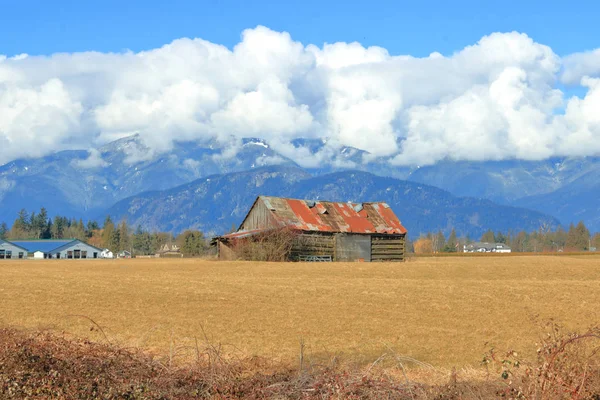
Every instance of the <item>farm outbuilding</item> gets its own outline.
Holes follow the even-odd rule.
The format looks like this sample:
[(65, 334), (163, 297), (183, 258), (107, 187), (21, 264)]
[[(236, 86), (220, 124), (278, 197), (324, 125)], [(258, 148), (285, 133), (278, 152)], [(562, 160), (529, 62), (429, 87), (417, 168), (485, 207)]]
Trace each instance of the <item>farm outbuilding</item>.
[(27, 253), (32, 254), (34, 259), (95, 259), (99, 257), (102, 250), (77, 239), (70, 239), (66, 240), (17, 240), (10, 242), (27, 250)]
[[(214, 238), (212, 244), (217, 246), (219, 259), (260, 259), (261, 255), (256, 253), (274, 247), (286, 253), (283, 258), (293, 261), (403, 261), (405, 256), (405, 239), (407, 231), (390, 207), (385, 202), (348, 203), (291, 199), (275, 197), (259, 196), (254, 203), (236, 232)], [(269, 257), (263, 254), (262, 258)]]
[(0, 239), (0, 259), (20, 259), (27, 258), (27, 249), (10, 242)]

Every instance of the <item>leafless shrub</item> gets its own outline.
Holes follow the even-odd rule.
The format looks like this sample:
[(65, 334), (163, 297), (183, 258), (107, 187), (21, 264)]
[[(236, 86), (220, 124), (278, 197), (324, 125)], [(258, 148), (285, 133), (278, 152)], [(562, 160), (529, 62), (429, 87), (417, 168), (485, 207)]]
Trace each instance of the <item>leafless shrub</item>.
[(537, 357), (533, 360), (527, 360), (513, 350), (501, 353), (491, 350), (484, 358), (484, 364), (493, 368), (500, 376), (505, 383), (505, 387), (501, 394), (516, 399), (583, 399), (600, 400), (600, 326), (594, 326), (582, 333), (568, 332), (557, 323), (551, 321), (546, 324), (546, 333), (540, 340), (537, 350)]
[(299, 235), (296, 231), (288, 228), (281, 228), (268, 231), (263, 233), (239, 240), (232, 246), (235, 253), (240, 259), (252, 261), (269, 261), (280, 262), (289, 260), (290, 254), (294, 244)]
[(528, 362), (513, 351), (501, 353), (492, 349), (483, 360), (490, 374), (488, 380), (464, 380), (454, 369), (448, 376), (447, 383), (428, 384), (411, 381), (405, 369), (407, 364), (423, 365), (415, 360), (395, 354), (391, 349), (367, 367), (348, 366), (336, 360), (322, 365), (308, 361), (302, 340), (300, 346), (300, 365), (289, 365), (258, 357), (234, 356), (225, 353), (222, 346), (211, 342), (205, 334), (191, 346), (196, 359), (191, 363), (176, 363), (175, 358), (184, 350), (173, 344), (167, 356), (154, 357), (135, 349), (125, 349), (110, 343), (95, 343), (48, 332), (29, 333), (12, 329), (0, 329), (0, 399), (177, 399), (209, 398), (230, 399), (396, 399), (403, 400), (440, 399), (488, 399), (492, 398), (545, 400), (562, 399), (600, 399), (600, 364), (598, 358), (600, 328), (594, 327), (582, 333), (566, 333), (558, 324), (550, 323), (549, 332), (542, 339), (535, 358)]

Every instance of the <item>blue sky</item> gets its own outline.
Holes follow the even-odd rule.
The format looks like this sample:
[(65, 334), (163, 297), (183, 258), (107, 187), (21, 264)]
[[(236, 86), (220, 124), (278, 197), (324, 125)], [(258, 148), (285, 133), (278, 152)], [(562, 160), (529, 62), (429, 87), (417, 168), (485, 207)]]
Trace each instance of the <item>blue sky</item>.
[(600, 3), (591, 1), (568, 2), (562, 1), (483, 1), (318, 1), (314, 0), (292, 1), (174, 0), (168, 1), (146, 0), (118, 1), (114, 0), (94, 1), (1, 0), (0, 29), (0, 54), (11, 55), (26, 53), (35, 55), (89, 50), (118, 52), (127, 49), (136, 51), (158, 47), (179, 37), (198, 37), (229, 46), (238, 42), (242, 30), (262, 24), (276, 31), (288, 31), (295, 40), (319, 45), (323, 43), (360, 41), (365, 46), (376, 45), (384, 47), (394, 54), (427, 55), (434, 51), (449, 54), (475, 42), (483, 36), (496, 31), (505, 32), (515, 30), (526, 33), (536, 41), (550, 46), (559, 55), (592, 49), (598, 46), (597, 16), (600, 12)]

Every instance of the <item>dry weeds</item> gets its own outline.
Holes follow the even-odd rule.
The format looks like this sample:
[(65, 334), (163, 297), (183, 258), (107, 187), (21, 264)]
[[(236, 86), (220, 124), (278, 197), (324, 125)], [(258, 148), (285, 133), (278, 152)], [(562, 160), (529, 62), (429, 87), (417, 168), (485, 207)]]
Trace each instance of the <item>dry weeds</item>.
[[(415, 360), (446, 369), (478, 367), (484, 353), (492, 347), (499, 349), (523, 349), (526, 356), (533, 356), (539, 332), (531, 316), (541, 319), (555, 318), (571, 329), (583, 329), (600, 318), (600, 257), (498, 257), (479, 258), (421, 258), (402, 264), (355, 263), (280, 263), (214, 262), (190, 259), (174, 260), (4, 261), (0, 265), (0, 325), (68, 332), (78, 337), (120, 346), (149, 349), (156, 354), (170, 354), (171, 359), (191, 359), (197, 340), (221, 343), (223, 353), (261, 356), (274, 360), (297, 360), (301, 339), (305, 342), (306, 362), (321, 363), (334, 358), (366, 366), (385, 353), (402, 355), (409, 370)], [(395, 363), (393, 358), (381, 360), (382, 367)]]

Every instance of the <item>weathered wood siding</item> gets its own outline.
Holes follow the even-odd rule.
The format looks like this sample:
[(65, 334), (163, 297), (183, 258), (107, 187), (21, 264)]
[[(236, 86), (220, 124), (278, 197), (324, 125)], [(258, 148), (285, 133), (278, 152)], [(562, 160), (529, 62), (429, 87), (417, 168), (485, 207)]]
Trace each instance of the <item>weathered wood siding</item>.
[(262, 201), (257, 201), (249, 212), (246, 218), (243, 222), (239, 230), (250, 230), (271, 228), (272, 227), (277, 227), (271, 215), (271, 212)]
[(373, 235), (371, 238), (371, 261), (404, 261), (405, 257), (405, 235)]
[(302, 233), (294, 241), (291, 252), (290, 257), (293, 260), (297, 260), (301, 256), (309, 255), (322, 256), (331, 256), (333, 260), (335, 255), (334, 236), (330, 234), (308, 233)]
[(335, 261), (346, 261), (350, 262), (357, 261), (363, 261), (367, 262), (371, 261), (371, 239), (370, 235), (350, 234), (339, 233), (335, 235)]

